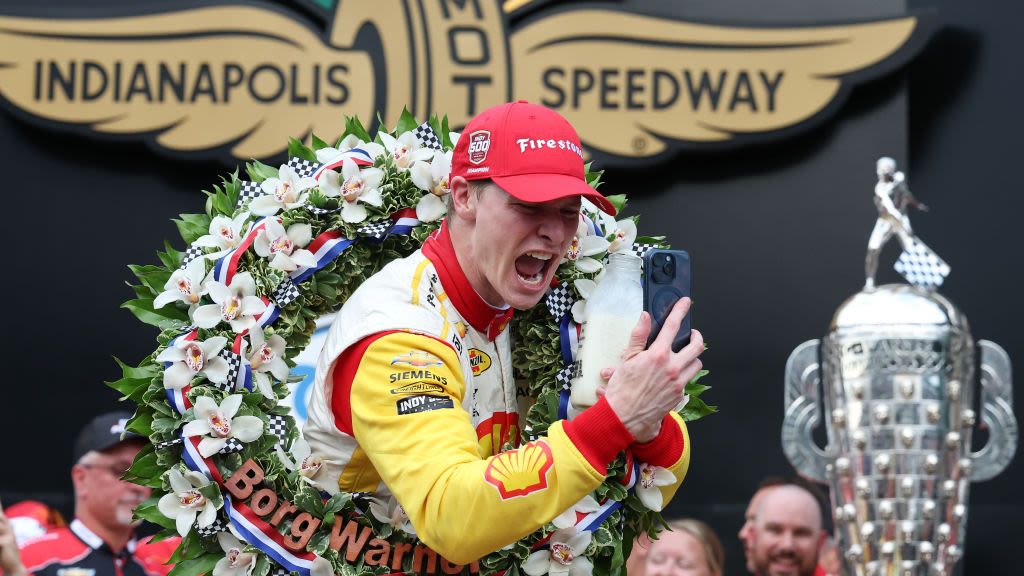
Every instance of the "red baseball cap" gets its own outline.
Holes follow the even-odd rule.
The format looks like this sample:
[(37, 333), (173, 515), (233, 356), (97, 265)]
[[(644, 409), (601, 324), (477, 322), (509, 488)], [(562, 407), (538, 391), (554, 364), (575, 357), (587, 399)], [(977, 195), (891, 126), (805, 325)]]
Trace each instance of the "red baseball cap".
[(578, 135), (566, 119), (556, 112), (545, 107), (521, 100), (492, 107), (482, 112), (471, 120), (464, 130), (454, 150), (451, 176), (461, 176), (468, 180), (490, 179), (512, 196), (525, 202), (538, 203), (571, 196), (583, 196), (609, 214), (616, 215), (616, 209), (607, 199), (587, 184), (584, 174), (583, 152)]

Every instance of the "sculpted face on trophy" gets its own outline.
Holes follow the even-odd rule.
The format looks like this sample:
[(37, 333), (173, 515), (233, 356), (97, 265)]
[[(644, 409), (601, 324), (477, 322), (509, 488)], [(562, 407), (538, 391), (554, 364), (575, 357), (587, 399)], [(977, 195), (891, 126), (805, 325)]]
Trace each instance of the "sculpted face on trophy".
[[(985, 481), (999, 474), (1010, 462), (1016, 450), (1018, 431), (1012, 408), (1011, 366), (1006, 352), (994, 342), (973, 339), (965, 316), (951, 303), (935, 291), (949, 273), (949, 267), (914, 235), (905, 211), (910, 207), (928, 209), (911, 195), (905, 178), (891, 158), (879, 159), (874, 199), (880, 213), (868, 245), (865, 288), (840, 305), (824, 338), (805, 342), (795, 349), (787, 362), (783, 448), (800, 475), (829, 485), (836, 535), (843, 557), (843, 575), (948, 576), (958, 574), (964, 550), (970, 481)], [(895, 267), (911, 284), (874, 285), (880, 249), (895, 234), (904, 249)], [(981, 423), (988, 428), (989, 440), (980, 451), (971, 452), (972, 433)], [(811, 432), (824, 420), (828, 443), (823, 449), (814, 443)]]

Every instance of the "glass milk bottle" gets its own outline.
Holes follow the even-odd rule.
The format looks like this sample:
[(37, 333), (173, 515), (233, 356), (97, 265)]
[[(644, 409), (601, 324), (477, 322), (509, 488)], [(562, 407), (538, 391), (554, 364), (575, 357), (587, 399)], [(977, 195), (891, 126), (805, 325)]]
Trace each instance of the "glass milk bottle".
[(641, 258), (630, 252), (624, 253), (617, 252), (610, 255), (606, 272), (586, 302), (586, 316), (580, 344), (581, 375), (572, 382), (570, 400), (575, 407), (582, 408), (594, 405), (597, 401), (596, 389), (604, 383), (600, 375), (602, 369), (620, 364), (622, 353), (628, 344), (630, 335), (640, 317), (643, 307), (643, 293), (641, 285)]

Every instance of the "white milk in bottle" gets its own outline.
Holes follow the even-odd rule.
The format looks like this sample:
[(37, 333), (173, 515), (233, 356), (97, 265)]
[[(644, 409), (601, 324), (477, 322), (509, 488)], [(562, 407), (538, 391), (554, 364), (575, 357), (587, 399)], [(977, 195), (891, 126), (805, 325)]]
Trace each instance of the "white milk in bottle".
[(582, 408), (594, 405), (597, 401), (596, 389), (604, 383), (599, 374), (603, 368), (620, 365), (622, 353), (628, 344), (630, 335), (640, 317), (643, 307), (643, 294), (641, 284), (641, 258), (631, 253), (612, 253), (610, 257), (606, 273), (587, 300), (585, 321), (580, 344), (581, 375), (572, 382), (570, 400), (575, 407)]

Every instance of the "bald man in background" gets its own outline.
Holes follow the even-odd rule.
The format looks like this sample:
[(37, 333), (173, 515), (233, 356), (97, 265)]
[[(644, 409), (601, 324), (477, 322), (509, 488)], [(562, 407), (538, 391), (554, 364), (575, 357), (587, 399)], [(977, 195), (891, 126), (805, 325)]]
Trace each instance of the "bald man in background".
[(823, 576), (824, 572), (818, 567), (819, 550), (828, 536), (823, 529), (823, 518), (819, 501), (808, 489), (792, 484), (786, 484), (768, 488), (758, 500), (753, 528), (748, 535), (754, 572), (761, 576)]

